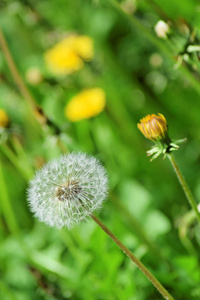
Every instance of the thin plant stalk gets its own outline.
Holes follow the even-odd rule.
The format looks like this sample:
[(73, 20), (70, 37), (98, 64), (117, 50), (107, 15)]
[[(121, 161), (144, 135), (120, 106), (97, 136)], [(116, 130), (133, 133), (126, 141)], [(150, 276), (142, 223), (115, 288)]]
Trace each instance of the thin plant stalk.
[(3, 211), (6, 221), (7, 221), (7, 225), (9, 229), (18, 240), (19, 238), (19, 227), (18, 229), (17, 223), (12, 211), (12, 207), (10, 202), (8, 192), (6, 186), (6, 181), (4, 177), (3, 171), (2, 160), (2, 156), (0, 153), (0, 181), (1, 199), (2, 211)]
[[(154, 256), (164, 261), (166, 261), (165, 257), (163, 255), (160, 251), (160, 250), (154, 242), (149, 237), (142, 226), (138, 221), (133, 214), (131, 214), (127, 208), (120, 202), (114, 193), (110, 193), (111, 200), (115, 203), (114, 207), (119, 209), (120, 213), (124, 215), (126, 220), (131, 226), (132, 230), (136, 233), (137, 237), (147, 246)], [(95, 134), (94, 133), (98, 132), (101, 128), (101, 122), (100, 124), (98, 119), (94, 120), (93, 121), (93, 131), (91, 131), (94, 140), (97, 148), (101, 151), (107, 154), (107, 161), (110, 162), (113, 160), (113, 156), (110, 151), (110, 147), (109, 147), (108, 143), (104, 143), (104, 138), (101, 138), (101, 135)]]
[(24, 168), (25, 171), (27, 175), (26, 175), (28, 180), (32, 177), (34, 172), (32, 167), (28, 159), (27, 153), (26, 153), (24, 148), (18, 139), (17, 139), (14, 135), (11, 140), (13, 146), (15, 150), (17, 155), (16, 156), (17, 159), (19, 164), (21, 164)]
[(121, 203), (114, 194), (111, 194), (111, 198), (122, 214), (125, 216), (127, 221), (131, 224), (131, 228), (135, 231), (137, 235), (140, 239), (152, 252), (156, 257), (160, 259), (165, 260), (165, 259), (157, 246), (147, 235), (145, 231), (134, 215), (130, 213), (128, 209), (123, 205)]
[[(115, 0), (109, 0), (112, 6), (116, 8), (129, 22), (132, 25), (136, 28), (154, 45), (170, 60), (173, 64), (177, 62), (174, 54), (174, 49), (172, 49), (170, 44), (171, 43), (162, 41), (154, 35), (133, 15), (130, 15), (125, 12), (120, 5), (120, 3)], [(199, 95), (200, 93), (200, 87), (199, 82), (187, 68), (186, 66), (182, 65), (181, 65), (179, 69), (181, 72), (187, 79), (196, 91)]]
[(182, 243), (190, 255), (194, 255), (197, 256), (197, 252), (195, 248), (192, 243), (188, 237), (188, 233), (190, 228), (194, 222), (195, 220), (195, 215), (193, 210), (191, 210), (184, 215), (179, 222), (178, 230), (179, 234), (179, 237)]
[(155, 287), (164, 298), (168, 300), (172, 300), (174, 299), (162, 285), (152, 274), (141, 262), (141, 261), (136, 258), (133, 254), (117, 237), (94, 215), (91, 215), (91, 217), (97, 224), (119, 247), (132, 261), (143, 273)]
[[(68, 280), (71, 278), (72, 270), (66, 266), (64, 266), (56, 260), (49, 258), (41, 253), (31, 249), (27, 246), (22, 237), (20, 231), (15, 215), (13, 211), (10, 199), (7, 188), (6, 181), (3, 170), (1, 154), (0, 155), (0, 182), (1, 200), (2, 210), (9, 230), (15, 237), (19, 244), (23, 250), (30, 264), (40, 269), (43, 269), (51, 272), (59, 276)], [(1, 288), (1, 281), (0, 286)]]
[(186, 181), (181, 172), (173, 155), (171, 153), (167, 155), (170, 161), (177, 176), (181, 186), (182, 187), (187, 199), (188, 199), (189, 203), (194, 211), (195, 214), (197, 219), (199, 222), (200, 224), (200, 212), (198, 211), (197, 204), (194, 198)]
[[(13, 58), (6, 40), (4, 36), (3, 32), (0, 27), (0, 47), (1, 47), (11, 73), (14, 80), (17, 85), (20, 92), (23, 97), (27, 102), (32, 110), (32, 112), (35, 112), (34, 115), (38, 122), (43, 128), (44, 130), (45, 125), (49, 125), (48, 126), (53, 128), (58, 135), (60, 132), (60, 128), (46, 116), (42, 109), (39, 106), (29, 90), (22, 77), (17, 67)], [(65, 146), (59, 141), (58, 145), (63, 149), (66, 151)]]
[(2, 280), (0, 280), (0, 286), (1, 294), (7, 295), (6, 296), (7, 298), (6, 299), (14, 300), (18, 300), (18, 299), (14, 294), (12, 288)]
[(16, 154), (5, 144), (1, 144), (1, 150), (4, 155), (11, 161), (13, 165), (21, 174), (25, 180), (25, 181), (30, 180), (31, 177), (33, 173), (32, 172), (31, 167), (26, 164), (24, 164), (24, 161), (20, 160)]
[(9, 67), (14, 80), (16, 83), (22, 95), (27, 101), (32, 108), (35, 108), (35, 101), (27, 87), (24, 82), (17, 68), (13, 59), (10, 51), (7, 44), (6, 40), (2, 31), (0, 27), (0, 45), (5, 56), (7, 63)]

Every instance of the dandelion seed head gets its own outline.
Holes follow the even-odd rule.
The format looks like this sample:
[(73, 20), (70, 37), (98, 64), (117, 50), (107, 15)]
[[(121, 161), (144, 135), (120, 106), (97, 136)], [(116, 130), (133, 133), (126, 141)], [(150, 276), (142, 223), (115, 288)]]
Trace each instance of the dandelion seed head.
[(73, 227), (82, 220), (86, 219), (90, 215), (95, 211), (100, 209), (107, 195), (108, 185), (108, 181), (105, 169), (101, 165), (94, 157), (81, 153), (72, 153), (63, 156), (48, 163), (43, 167), (37, 171), (35, 177), (30, 181), (30, 185), (28, 191), (28, 200), (31, 210), (40, 221), (57, 228), (61, 228), (66, 225), (69, 229)]

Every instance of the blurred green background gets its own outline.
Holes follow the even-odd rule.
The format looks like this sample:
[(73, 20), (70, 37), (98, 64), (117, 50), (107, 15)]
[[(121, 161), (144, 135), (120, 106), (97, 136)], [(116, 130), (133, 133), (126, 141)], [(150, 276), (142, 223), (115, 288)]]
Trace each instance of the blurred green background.
[[(175, 139), (187, 138), (187, 142), (174, 154), (198, 202), (200, 202), (200, 93), (199, 52), (187, 52), (188, 45), (198, 45), (200, 34), (200, 3), (194, 0), (175, 1), (141, 0), (116, 1), (112, 0), (50, 0), (24, 0), (18, 1), (0, 0), (0, 25), (20, 74), (37, 103), (51, 122), (46, 125), (39, 124), (28, 102), (21, 94), (10, 72), (4, 54), (0, 47), (0, 108), (5, 110), (10, 120), (9, 128), (1, 129), (0, 160), (0, 296), (0, 300), (54, 299), (141, 300), (162, 298), (149, 281), (91, 219), (69, 231), (50, 228), (34, 219), (28, 208), (26, 194), (28, 183), (34, 173), (43, 163), (68, 151), (81, 151), (89, 153), (100, 159), (109, 173), (110, 193), (99, 217), (152, 272), (176, 299), (200, 299), (200, 274), (199, 261), (200, 231), (168, 160), (160, 157), (151, 163), (145, 153), (153, 144), (143, 137), (137, 128), (137, 122), (147, 114), (162, 113), (168, 121), (170, 138)], [(94, 41), (94, 57), (81, 70), (66, 76), (55, 76), (47, 71), (44, 61), (44, 53), (61, 39), (65, 34), (70, 32), (89, 36)], [(106, 109), (96, 117), (72, 123), (65, 118), (64, 110), (71, 97), (83, 89), (100, 87), (106, 92)], [(168, 23), (170, 29), (167, 39), (158, 38), (153, 27), (161, 19)], [(27, 74), (31, 68), (36, 68), (41, 79), (35, 84)]]

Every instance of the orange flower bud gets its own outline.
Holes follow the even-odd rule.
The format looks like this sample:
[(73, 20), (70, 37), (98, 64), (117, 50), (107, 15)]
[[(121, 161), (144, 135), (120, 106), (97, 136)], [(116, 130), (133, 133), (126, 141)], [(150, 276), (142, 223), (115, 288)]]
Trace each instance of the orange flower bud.
[(167, 154), (171, 153), (171, 152), (179, 149), (179, 144), (181, 144), (186, 141), (186, 139), (178, 140), (171, 140), (168, 135), (167, 129), (168, 129), (167, 121), (163, 115), (159, 113), (158, 115), (152, 114), (153, 115), (148, 115), (140, 120), (140, 123), (137, 124), (138, 129), (142, 132), (145, 137), (155, 142), (155, 146), (146, 152), (148, 156), (152, 156), (151, 161), (158, 157), (159, 155), (163, 154), (165, 159)]
[(154, 141), (166, 139), (164, 138), (168, 137), (167, 132), (167, 126), (168, 128), (167, 122), (165, 118), (162, 114), (159, 113), (158, 115), (152, 114), (153, 115), (148, 115), (140, 120), (140, 123), (137, 124), (138, 128), (143, 134), (145, 137), (149, 139)]

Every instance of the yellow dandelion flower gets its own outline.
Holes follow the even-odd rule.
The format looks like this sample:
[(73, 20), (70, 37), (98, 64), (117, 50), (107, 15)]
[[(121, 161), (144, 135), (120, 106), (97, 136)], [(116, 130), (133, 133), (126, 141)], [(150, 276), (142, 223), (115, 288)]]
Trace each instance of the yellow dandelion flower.
[(74, 49), (82, 59), (87, 60), (85, 61), (90, 61), (94, 55), (93, 48), (93, 43), (92, 39), (87, 36), (76, 36), (75, 40), (74, 41)]
[(52, 48), (45, 53), (44, 57), (47, 65), (52, 72), (58, 75), (64, 75), (72, 73), (81, 69), (84, 65), (84, 60), (91, 60), (93, 56), (93, 41), (89, 37), (85, 36), (74, 35), (70, 35), (58, 43)]
[(167, 122), (165, 118), (162, 114), (159, 113), (158, 116), (154, 114), (150, 115), (148, 115), (140, 120), (140, 123), (137, 124), (138, 128), (143, 134), (145, 137), (149, 139), (154, 141), (158, 140), (163, 139), (166, 137), (167, 131)]
[(101, 112), (102, 112), (105, 106), (106, 100), (105, 93), (102, 89), (98, 88), (94, 88), (90, 89), (86, 89), (81, 92), (73, 97), (66, 106), (65, 110), (65, 114), (68, 119), (73, 122), (79, 121), (83, 119), (87, 119), (97, 115)]
[(54, 73), (58, 75), (63, 75), (72, 73), (72, 72), (80, 70), (83, 66), (83, 62), (81, 58), (75, 53), (70, 49), (56, 46), (52, 49), (46, 52), (45, 57), (46, 64), (47, 64), (50, 70)]
[(6, 113), (3, 109), (0, 109), (0, 127), (4, 127), (3, 128), (7, 127), (9, 123), (9, 119)]

